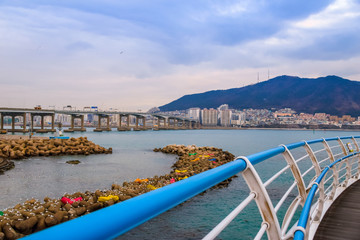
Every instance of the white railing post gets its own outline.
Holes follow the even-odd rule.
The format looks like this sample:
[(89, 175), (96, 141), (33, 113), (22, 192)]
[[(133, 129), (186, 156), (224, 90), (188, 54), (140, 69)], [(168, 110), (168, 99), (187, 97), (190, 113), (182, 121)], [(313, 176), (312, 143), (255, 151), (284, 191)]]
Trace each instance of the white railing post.
[(308, 143), (304, 141), (305, 143), (304, 147), (307, 153), (308, 154), (316, 173), (316, 177), (318, 177), (321, 173), (321, 169), (319, 165), (318, 161), (315, 154), (314, 153), (312, 149)]
[[(291, 211), (292, 213), (296, 207), (297, 208), (299, 204), (302, 206), (304, 205), (307, 195), (305, 184), (300, 171), (296, 162), (294, 158), (288, 148), (284, 145), (279, 145), (285, 148), (285, 151), (282, 153), (284, 158), (287, 162), (293, 175), (294, 179), (295, 179), (299, 195), (297, 198), (295, 198), (288, 208), (283, 221), (282, 228), (285, 228), (286, 228), (291, 220), (292, 219), (288, 219), (293, 215), (291, 215)], [(287, 229), (282, 229), (284, 233)]]
[(255, 169), (249, 160), (245, 157), (239, 157), (247, 163), (247, 167), (242, 173), (243, 176), (251, 192), (255, 193), (255, 200), (263, 220), (263, 224), (267, 224), (266, 232), (267, 232), (268, 239), (277, 240), (281, 240), (281, 234), (279, 222), (273, 205), (266, 189), (263, 183)]
[[(338, 184), (339, 184), (338, 179), (338, 168), (336, 164), (332, 169), (333, 175), (333, 186), (331, 194), (329, 194), (329, 200), (333, 200), (333, 199), (335, 195)], [(324, 138), (323, 139), (323, 144), (329, 157), (331, 163), (333, 163), (335, 160), (332, 152), (330, 147)]]
[[(356, 178), (359, 178), (360, 172), (360, 154), (357, 155), (358, 161), (358, 168), (356, 176)], [(356, 152), (359, 152), (360, 151), (359, 146), (355, 138), (353, 137), (352, 136), (352, 140), (355, 146)]]
[(301, 204), (302, 206), (305, 202), (307, 196), (305, 184), (300, 171), (296, 162), (291, 153), (285, 145), (279, 145), (285, 148), (285, 151), (281, 154), (283, 154), (283, 156), (289, 165), (292, 173), (297, 184), (298, 191), (301, 198)]
[[(350, 178), (351, 178), (351, 166), (349, 160), (349, 158), (347, 158), (345, 159), (346, 165), (346, 176), (344, 181), (343, 182), (343, 186), (346, 187)], [(344, 156), (348, 155), (348, 151), (347, 153), (345, 146), (340, 138), (338, 136), (338, 142), (341, 147), (341, 148), (343, 152)], [(339, 164), (339, 168), (341, 165), (342, 164)]]
[[(319, 197), (318, 201), (319, 203), (316, 214), (315, 215), (313, 219), (315, 221), (319, 221), (321, 217), (324, 207), (325, 198), (324, 187), (324, 183), (322, 180), (318, 186), (319, 188)], [(318, 162), (316, 157), (312, 149), (308, 143), (306, 141), (304, 147), (310, 158), (314, 167), (316, 175), (314, 179), (313, 180), (320, 176), (321, 172), (321, 169)], [(312, 180), (311, 184), (313, 182)], [(312, 185), (313, 184), (309, 185), (312, 186)]]

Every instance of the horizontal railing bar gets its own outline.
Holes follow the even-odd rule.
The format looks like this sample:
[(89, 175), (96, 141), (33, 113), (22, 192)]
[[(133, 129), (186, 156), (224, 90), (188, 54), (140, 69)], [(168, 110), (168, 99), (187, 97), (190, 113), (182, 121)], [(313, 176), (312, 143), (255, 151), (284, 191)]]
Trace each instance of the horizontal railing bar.
[(340, 172), (346, 169), (347, 167), (345, 165), (344, 167), (338, 170), (338, 172)]
[(331, 189), (333, 187), (332, 184), (324, 191), (324, 193), (328, 193), (326, 192)]
[(340, 153), (334, 154), (332, 155), (335, 157), (343, 155), (343, 153), (341, 151)]
[(319, 143), (323, 142), (323, 139), (314, 139), (316, 140), (312, 140), (306, 141), (309, 145), (317, 143)]
[(280, 175), (288, 169), (291, 167), (288, 165), (282, 169), (277, 173), (274, 175), (264, 183), (265, 188), (266, 187), (272, 182)]
[(263, 151), (264, 152), (257, 153), (247, 156), (248, 160), (254, 165), (255, 165), (265, 160), (275, 156), (279, 154), (284, 152), (285, 150), (286, 149), (282, 146), (280, 146), (275, 148)]
[(307, 174), (312, 170), (314, 169), (314, 166), (311, 167), (301, 175), (303, 177)]
[(225, 218), (211, 231), (202, 239), (204, 240), (209, 240), (213, 239), (220, 234), (223, 229), (230, 224), (235, 217), (253, 200), (254, 200), (256, 195), (252, 191), (246, 199), (242, 201), (240, 205), (239, 205)]
[(320, 164), (330, 159), (330, 157), (326, 157), (328, 158), (325, 158), (322, 160), (317, 163)]
[(339, 176), (339, 179), (341, 179), (346, 176), (347, 173), (346, 173), (341, 176)]
[(301, 157), (295, 161), (297, 163), (305, 159), (310, 155), (307, 154)]
[(268, 226), (266, 225), (268, 224), (263, 223), (262, 226), (257, 234), (254, 239), (255, 240), (261, 240), (261, 239), (265, 232)]
[(325, 148), (321, 148), (323, 149), (320, 149), (316, 151), (312, 152), (315, 154), (325, 151), (327, 150)]
[(275, 208), (275, 212), (277, 212), (278, 211), (285, 200), (294, 188), (296, 186), (297, 182), (295, 181), (290, 187), (280, 200), (278, 203)]
[(330, 177), (325, 180), (324, 183), (325, 185), (329, 180), (333, 179), (333, 175), (334, 174), (330, 175)]
[(283, 227), (282, 232), (282, 236), (285, 236), (286, 231), (290, 223), (292, 218), (296, 212), (297, 209), (301, 201), (301, 198), (297, 198), (296, 203), (293, 208), (289, 216), (288, 220)]

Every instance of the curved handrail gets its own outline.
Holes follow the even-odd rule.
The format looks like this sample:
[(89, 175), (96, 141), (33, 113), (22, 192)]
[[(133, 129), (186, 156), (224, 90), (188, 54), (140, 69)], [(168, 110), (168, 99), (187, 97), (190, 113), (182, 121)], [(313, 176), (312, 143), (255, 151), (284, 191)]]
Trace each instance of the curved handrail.
[(319, 185), (328, 171), (334, 166), (338, 163), (346, 159), (359, 154), (360, 152), (355, 152), (339, 159), (324, 168), (319, 177), (314, 182), (308, 195), (299, 219), (294, 236), (294, 240), (303, 240), (305, 236), (306, 231), (305, 231), (309, 217), (311, 208), (311, 205)]
[[(241, 158), (238, 158), (234, 161), (202, 173), (133, 198), (128, 200), (97, 211), (52, 227), (25, 237), (27, 239), (62, 239), (66, 238), (87, 239), (111, 239), (116, 237), (160, 214), (172, 208), (219, 183), (241, 172), (248, 184), (251, 191), (257, 196), (247, 198), (248, 202), (255, 200), (262, 215), (261, 204), (269, 204), (269, 213), (274, 215), (270, 223), (265, 219), (260, 230), (257, 237), (261, 238), (263, 233), (267, 231), (268, 237), (272, 234), (276, 234), (276, 238), (287, 238), (294, 233), (295, 229), (289, 230), (286, 236), (281, 235), (285, 234), (290, 221), (299, 205), (306, 205), (305, 198), (297, 197), (287, 210), (283, 224), (281, 228), (274, 209), (265, 188), (253, 166), (268, 159), (282, 154), (288, 163), (297, 182), (302, 182), (303, 188), (297, 184), (298, 189), (305, 194), (309, 194), (308, 190), (304, 188), (303, 180), (298, 168), (297, 164), (290, 151), (308, 145), (319, 143), (324, 143), (324, 147), (329, 155), (329, 160), (333, 159), (331, 149), (326, 142), (334, 141), (338, 141), (344, 151), (342, 140), (360, 138), (360, 136), (353, 137), (347, 136), (345, 137), (320, 139), (298, 142), (273, 148)], [(337, 182), (337, 174), (334, 178)], [(238, 208), (240, 213), (242, 209)], [(311, 189), (310, 192), (315, 191)]]

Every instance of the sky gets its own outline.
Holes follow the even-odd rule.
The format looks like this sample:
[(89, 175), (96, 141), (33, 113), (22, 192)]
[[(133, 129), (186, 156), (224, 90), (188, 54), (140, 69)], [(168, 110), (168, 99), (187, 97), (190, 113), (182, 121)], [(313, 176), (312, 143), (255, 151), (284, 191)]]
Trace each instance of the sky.
[(152, 107), (164, 105), (184, 95), (219, 89), (225, 89), (241, 87), (281, 75), (305, 77), (316, 77), (335, 75), (360, 82), (360, 0), (318, 0), (314, 1), (294, 0), (151, 0), (30, 0), (0, 0), (0, 107), (22, 107), (31, 108), (37, 105), (47, 108), (61, 109), (68, 104), (80, 109), (87, 106), (96, 106), (105, 110), (112, 108), (121, 111), (146, 111)]

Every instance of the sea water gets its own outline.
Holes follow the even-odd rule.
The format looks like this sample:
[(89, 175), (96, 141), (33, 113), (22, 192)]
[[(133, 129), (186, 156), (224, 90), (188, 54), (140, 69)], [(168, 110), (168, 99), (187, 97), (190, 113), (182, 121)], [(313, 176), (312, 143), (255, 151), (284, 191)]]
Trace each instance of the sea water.
[[(65, 193), (73, 193), (79, 191), (94, 191), (98, 189), (110, 189), (113, 183), (121, 184), (125, 181), (132, 181), (137, 178), (144, 178), (169, 173), (172, 165), (178, 158), (174, 155), (152, 152), (154, 148), (163, 147), (170, 144), (178, 144), (204, 146), (213, 146), (230, 152), (237, 156), (244, 156), (278, 146), (304, 140), (342, 136), (353, 136), (360, 135), (359, 132), (342, 131), (310, 130), (261, 130), (257, 129), (245, 130), (185, 130), (110, 132), (94, 132), (88, 129), (85, 133), (67, 133), (71, 137), (86, 136), (90, 140), (102, 146), (113, 148), (113, 154), (81, 156), (77, 155), (52, 157), (35, 157), (15, 162), (15, 168), (0, 175), (0, 210), (6, 209), (31, 198), (43, 199), (44, 197), (59, 198)], [(234, 178), (227, 188), (210, 190), (176, 207), (119, 237), (118, 239), (198, 239), (203, 237), (249, 194), (249, 190), (240, 173), (238, 178)], [(255, 203), (251, 203), (247, 211), (239, 215), (219, 237), (219, 239), (252, 239), (256, 234), (261, 222)], [(261, 175), (271, 175), (275, 173), (272, 169), (284, 166), (284, 161), (270, 161), (261, 165), (257, 169)], [(275, 195), (283, 190), (282, 181), (271, 188)], [(81, 160), (80, 164), (76, 165), (66, 164), (67, 160)], [(49, 134), (38, 135), (41, 136), (52, 136)]]

